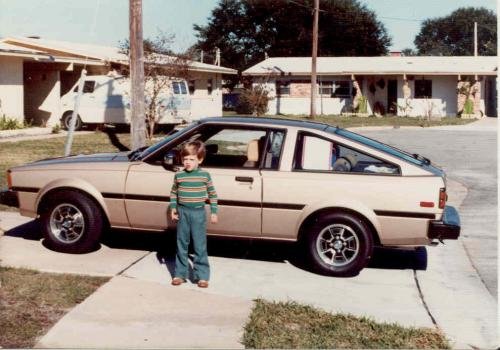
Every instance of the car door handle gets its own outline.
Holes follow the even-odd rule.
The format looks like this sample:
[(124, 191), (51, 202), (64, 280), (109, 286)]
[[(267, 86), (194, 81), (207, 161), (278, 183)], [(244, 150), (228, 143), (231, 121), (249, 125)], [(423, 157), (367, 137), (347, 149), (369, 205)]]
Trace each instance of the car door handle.
[(254, 180), (253, 177), (248, 177), (236, 176), (235, 179), (236, 181), (243, 182), (248, 182), (253, 183)]

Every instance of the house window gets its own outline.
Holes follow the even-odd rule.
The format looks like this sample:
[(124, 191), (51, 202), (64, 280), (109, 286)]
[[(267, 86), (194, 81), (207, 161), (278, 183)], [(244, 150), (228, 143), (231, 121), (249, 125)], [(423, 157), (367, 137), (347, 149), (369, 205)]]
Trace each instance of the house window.
[(320, 95), (323, 95), (332, 96), (333, 90), (333, 86), (334, 86), (333, 82), (329, 81), (330, 82), (322, 82), (317, 86), (319, 86), (319, 90), (318, 91)]
[(195, 90), (195, 80), (189, 80), (188, 85), (189, 94), (192, 95), (194, 94)]
[(173, 87), (174, 94), (187, 94), (187, 91), (185, 83), (182, 81), (175, 81), (173, 82), (172, 83), (172, 89)]
[(288, 81), (276, 81), (276, 89), (277, 95), (290, 95), (290, 82)]
[(207, 82), (207, 91), (209, 95), (211, 95), (213, 90), (213, 80), (211, 79), (210, 78)]
[(332, 96), (332, 97), (345, 98), (350, 98), (351, 96), (351, 81), (335, 81), (334, 84), (334, 90)]
[(423, 80), (415, 80), (415, 92), (414, 94), (415, 98), (432, 98), (432, 82), (431, 80), (427, 80), (421, 79)]

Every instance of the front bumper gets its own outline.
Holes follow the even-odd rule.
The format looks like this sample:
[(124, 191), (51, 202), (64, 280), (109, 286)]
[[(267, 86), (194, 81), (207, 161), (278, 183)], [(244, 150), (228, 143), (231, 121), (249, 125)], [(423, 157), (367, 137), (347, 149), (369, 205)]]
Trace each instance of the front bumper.
[(458, 239), (460, 232), (460, 218), (458, 212), (454, 207), (450, 206), (445, 206), (444, 212), (441, 220), (436, 220), (430, 221), (428, 233), (428, 238), (433, 239), (437, 239), (441, 240), (446, 239)]
[(0, 191), (0, 204), (1, 204), (13, 207), (19, 207), (19, 204), (18, 195), (17, 191), (13, 191), (8, 189), (5, 189)]

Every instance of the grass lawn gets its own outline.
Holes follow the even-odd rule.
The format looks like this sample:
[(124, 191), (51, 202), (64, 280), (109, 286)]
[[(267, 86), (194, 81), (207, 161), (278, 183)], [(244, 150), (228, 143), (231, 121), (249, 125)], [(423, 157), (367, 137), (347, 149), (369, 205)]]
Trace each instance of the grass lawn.
[(387, 349), (449, 349), (450, 345), (444, 336), (436, 330), (423, 328), (412, 328), (402, 327), (395, 324), (378, 323), (366, 318), (355, 317), (350, 315), (332, 314), (292, 302), (282, 303), (268, 302), (258, 299), (249, 320), (244, 329), (243, 343), (246, 348), (336, 348), (362, 349), (366, 348)]
[[(373, 116), (367, 117), (345, 116), (333, 115), (318, 115), (313, 121), (306, 115), (267, 115), (266, 117), (290, 119), (320, 122), (344, 128), (352, 127), (371, 126), (415, 126), (424, 127), (448, 125), (464, 125), (476, 121), (476, 119), (463, 119), (455, 117), (446, 117), (439, 120), (427, 120), (423, 118), (415, 117), (401, 117), (391, 116), (377, 117)], [(236, 116), (237, 114), (232, 111), (225, 111), (223, 116)]]
[(109, 280), (109, 278), (81, 276), (74, 275), (42, 273), (30, 270), (0, 267), (0, 347), (7, 348), (24, 348), (33, 347), (41, 336), (45, 334), (60, 318), (72, 308), (84, 300), (100, 286)]

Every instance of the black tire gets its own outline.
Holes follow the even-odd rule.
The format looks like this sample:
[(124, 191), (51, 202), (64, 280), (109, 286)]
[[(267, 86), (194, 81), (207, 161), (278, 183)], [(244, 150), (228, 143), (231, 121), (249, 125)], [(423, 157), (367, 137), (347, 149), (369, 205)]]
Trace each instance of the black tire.
[(325, 215), (319, 218), (313, 225), (306, 236), (304, 242), (309, 261), (314, 269), (322, 274), (339, 277), (351, 277), (356, 275), (368, 264), (373, 252), (373, 238), (369, 228), (364, 221), (354, 215), (347, 213), (338, 212)]
[[(66, 111), (61, 119), (62, 125), (62, 126), (65, 130), (69, 130), (70, 128), (70, 124), (73, 111), (69, 111), (67, 113)], [(77, 115), (77, 118), (75, 124), (75, 131), (81, 130), (83, 126), (83, 124), (79, 115)]]
[(45, 203), (41, 215), (41, 225), (47, 246), (52, 249), (60, 252), (71, 253), (85, 253), (93, 250), (99, 242), (104, 225), (104, 219), (102, 211), (94, 201), (86, 195), (79, 192), (68, 190), (62, 190), (51, 195)]

